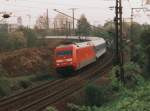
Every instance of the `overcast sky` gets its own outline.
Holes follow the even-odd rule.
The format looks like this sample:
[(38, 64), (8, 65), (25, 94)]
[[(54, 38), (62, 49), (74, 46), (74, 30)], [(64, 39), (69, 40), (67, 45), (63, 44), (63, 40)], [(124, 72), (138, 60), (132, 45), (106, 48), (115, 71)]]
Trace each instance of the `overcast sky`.
[[(79, 18), (81, 14), (85, 14), (87, 18), (90, 23), (96, 25), (100, 24), (103, 25), (107, 20), (111, 20), (113, 19), (115, 15), (115, 11), (114, 10), (110, 10), (109, 7), (115, 6), (115, 0), (6, 0), (0, 0), (0, 11), (3, 11), (12, 12), (14, 17), (9, 18), (9, 22), (16, 22), (16, 18), (19, 16), (22, 16), (24, 24), (29, 24), (29, 20), (30, 16), (31, 18), (30, 24), (34, 24), (38, 16), (41, 15), (46, 12), (46, 9), (49, 9), (49, 17), (50, 19), (54, 18), (57, 13), (52, 10), (54, 9), (58, 9), (70, 15), (72, 15), (70, 8), (77, 8), (77, 11), (76, 9), (75, 13), (76, 18)], [(129, 18), (131, 14), (131, 7), (141, 7), (141, 1), (143, 0), (122, 0), (123, 2), (123, 17), (125, 18)], [(146, 13), (142, 11), (140, 12), (137, 10), (134, 15), (135, 15), (134, 20), (135, 20), (140, 23), (150, 23), (150, 18), (144, 15), (148, 14), (148, 12)]]

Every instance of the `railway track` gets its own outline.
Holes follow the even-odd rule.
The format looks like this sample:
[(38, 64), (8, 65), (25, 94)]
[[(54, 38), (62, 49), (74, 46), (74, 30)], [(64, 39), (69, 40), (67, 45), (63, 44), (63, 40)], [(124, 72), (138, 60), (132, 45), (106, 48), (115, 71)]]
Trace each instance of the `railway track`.
[(59, 101), (70, 95), (78, 90), (79, 90), (84, 87), (84, 85), (88, 83), (92, 78), (94, 79), (99, 72), (103, 70), (107, 70), (105, 68), (110, 64), (112, 60), (111, 53), (107, 53), (105, 57), (100, 59), (96, 63), (91, 65), (86, 68), (84, 68), (80, 75), (75, 76), (67, 79), (63, 79), (55, 80), (45, 83), (37, 87), (25, 91), (1, 100), (0, 101), (0, 111), (41, 111), (46, 107)]

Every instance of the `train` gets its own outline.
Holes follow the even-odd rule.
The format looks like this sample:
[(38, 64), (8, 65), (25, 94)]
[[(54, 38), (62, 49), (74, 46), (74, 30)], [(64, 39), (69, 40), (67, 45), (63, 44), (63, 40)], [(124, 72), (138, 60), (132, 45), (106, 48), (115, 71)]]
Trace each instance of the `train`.
[(97, 39), (86, 41), (79, 43), (75, 43), (60, 45), (55, 48), (54, 53), (55, 65), (56, 71), (59, 73), (66, 74), (70, 73), (69, 74), (75, 71), (79, 70), (84, 67), (92, 63), (96, 62), (98, 58), (99, 58), (104, 54), (106, 53), (107, 49), (106, 45), (106, 41), (102, 38), (97, 38)]

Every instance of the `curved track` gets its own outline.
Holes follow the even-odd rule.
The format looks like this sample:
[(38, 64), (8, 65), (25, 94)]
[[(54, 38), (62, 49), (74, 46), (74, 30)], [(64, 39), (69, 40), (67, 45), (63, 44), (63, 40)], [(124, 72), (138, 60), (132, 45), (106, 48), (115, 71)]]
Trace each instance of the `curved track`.
[(96, 63), (94, 63), (79, 71), (80, 75), (78, 74), (77, 76), (71, 77), (67, 79), (62, 79), (50, 81), (40, 85), (31, 89), (25, 90), (25, 91), (1, 100), (0, 101), (0, 111), (40, 111), (46, 107), (59, 101), (65, 98), (78, 90), (82, 89), (85, 85), (86, 84), (96, 77), (101, 71), (107, 70), (107, 67), (111, 65), (112, 59), (112, 53), (108, 52), (104, 57), (99, 59)]

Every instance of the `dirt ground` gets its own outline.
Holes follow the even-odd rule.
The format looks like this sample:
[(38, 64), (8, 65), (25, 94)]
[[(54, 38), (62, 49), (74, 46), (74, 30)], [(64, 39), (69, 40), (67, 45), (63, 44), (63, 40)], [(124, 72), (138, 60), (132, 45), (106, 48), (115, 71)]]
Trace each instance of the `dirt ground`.
[(41, 72), (50, 71), (48, 72), (53, 73), (55, 71), (53, 65), (53, 55), (54, 49), (55, 47), (63, 42), (63, 40), (46, 40), (46, 42), (48, 45), (42, 48), (26, 48), (17, 50), (10, 52), (0, 53), (0, 68), (1, 66), (3, 70), (4, 69), (9, 76), (18, 76), (34, 74), (39, 74), (37, 73)]

